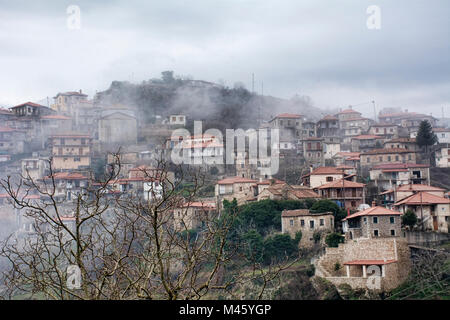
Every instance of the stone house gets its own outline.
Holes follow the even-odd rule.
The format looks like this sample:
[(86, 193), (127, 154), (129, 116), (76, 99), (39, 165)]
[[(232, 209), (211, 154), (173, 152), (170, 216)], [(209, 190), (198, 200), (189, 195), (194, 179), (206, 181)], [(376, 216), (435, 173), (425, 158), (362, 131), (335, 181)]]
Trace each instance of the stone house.
[(345, 234), (346, 239), (365, 238), (392, 237), (398, 237), (401, 233), (401, 212), (391, 210), (378, 206), (373, 206), (369, 208), (350, 215), (343, 219), (343, 231)]
[(399, 149), (403, 149), (415, 151), (420, 151), (420, 147), (417, 145), (416, 140), (415, 138), (398, 138), (396, 139), (392, 139), (384, 142), (384, 148), (389, 148), (393, 149), (395, 148)]
[(92, 152), (91, 148), (92, 144), (92, 139), (89, 135), (77, 133), (67, 133), (63, 134), (52, 135), (49, 139), (52, 158), (52, 168), (56, 171), (64, 171), (88, 169), (91, 165), (91, 156)]
[(0, 126), (0, 154), (7, 155), (12, 155), (16, 154), (23, 153), (25, 149), (26, 133), (22, 130), (16, 129), (9, 127), (4, 127)]
[(323, 141), (325, 141), (321, 138), (309, 137), (310, 138), (305, 138), (301, 141), (303, 149), (302, 152), (303, 152), (303, 156), (306, 162), (309, 163), (319, 165), (324, 165), (324, 155), (323, 148), (324, 150)]
[(303, 116), (298, 114), (283, 113), (278, 115), (271, 120), (269, 122), (270, 127), (275, 129), (279, 129), (279, 135), (280, 141), (289, 142), (295, 143), (294, 142), (302, 137), (302, 128)]
[(59, 93), (53, 98), (55, 103), (50, 106), (55, 111), (60, 112), (67, 115), (73, 115), (73, 111), (75, 107), (81, 103), (86, 102), (88, 95), (82, 93), (81, 89), (79, 92), (75, 91)]
[(375, 135), (357, 135), (359, 136), (352, 137), (351, 140), (351, 148), (352, 152), (366, 152), (377, 148), (381, 148), (382, 147), (383, 137)]
[(394, 148), (394, 149), (388, 148), (390, 149), (376, 149), (360, 154), (360, 163), (361, 167), (368, 168), (372, 167), (379, 164), (390, 163), (416, 163), (416, 152), (410, 150)]
[(174, 229), (182, 231), (185, 230), (200, 230), (206, 227), (213, 217), (217, 212), (216, 207), (216, 203), (213, 201), (194, 201), (190, 202), (184, 203), (174, 208), (173, 213), (173, 219)]
[(438, 139), (438, 143), (443, 144), (450, 144), (450, 128), (433, 128), (433, 131), (436, 135)]
[(399, 186), (394, 186), (394, 188), (388, 190), (380, 193), (384, 206), (391, 208), (393, 207), (394, 203), (419, 192), (423, 191), (435, 195), (439, 197), (446, 197), (446, 190), (441, 188), (429, 185), (423, 184), (404, 184)]
[(337, 248), (331, 247), (327, 247), (324, 255), (314, 261), (316, 276), (323, 277), (338, 287), (344, 284), (350, 285), (352, 289), (367, 289), (380, 292), (384, 292), (389, 291), (397, 287), (407, 280), (411, 267), (410, 255), (410, 250), (406, 239), (401, 237), (380, 237), (376, 238), (357, 238), (353, 240), (348, 240), (344, 243), (340, 243)]
[(63, 172), (56, 172), (51, 176), (47, 176), (42, 179), (41, 188), (46, 191), (50, 193), (53, 191), (53, 180), (55, 184), (55, 196), (63, 199), (68, 201), (75, 200), (77, 196), (88, 188), (89, 184), (89, 178), (79, 173)]
[(218, 181), (215, 187), (215, 196), (219, 205), (218, 206), (219, 210), (223, 208), (223, 200), (231, 201), (235, 198), (240, 206), (248, 201), (252, 201), (256, 200), (257, 193), (258, 191), (257, 180), (239, 177), (228, 177)]
[(371, 125), (368, 131), (368, 134), (373, 135), (381, 136), (383, 139), (388, 140), (396, 139), (399, 137), (399, 133), (400, 129), (398, 125), (389, 123), (377, 123), (379, 124), (375, 124)]
[(49, 168), (50, 166), (49, 159), (37, 157), (36, 158), (32, 158), (22, 159), (21, 162), (21, 173), (23, 177), (27, 177), (29, 176), (33, 181), (37, 181), (38, 179), (42, 179), (43, 177), (49, 173)]
[(303, 185), (307, 186), (313, 189), (333, 181), (339, 180), (343, 178), (349, 174), (347, 167), (342, 167), (342, 169), (335, 167), (319, 167), (315, 169), (311, 168), (311, 172), (301, 177)]
[(314, 234), (327, 233), (333, 232), (334, 228), (334, 217), (331, 212), (319, 213), (312, 213), (307, 209), (299, 209), (295, 210), (283, 210), (281, 215), (282, 229), (282, 233), (288, 233), (293, 239), (298, 231), (301, 231), (302, 237), (299, 246), (306, 247), (310, 247), (319, 240), (314, 240)]
[(409, 196), (401, 200), (397, 201), (394, 205), (400, 212), (405, 213), (409, 210), (412, 210), (421, 221), (420, 224), (427, 230), (443, 232), (449, 232), (450, 210), (450, 199), (435, 195), (428, 192), (420, 191)]
[(341, 134), (340, 133), (339, 119), (334, 116), (328, 115), (323, 118), (317, 122), (317, 137), (321, 138), (322, 137), (337, 137)]
[(434, 152), (435, 155), (436, 167), (445, 168), (450, 168), (450, 148), (448, 143), (446, 144), (440, 144)]

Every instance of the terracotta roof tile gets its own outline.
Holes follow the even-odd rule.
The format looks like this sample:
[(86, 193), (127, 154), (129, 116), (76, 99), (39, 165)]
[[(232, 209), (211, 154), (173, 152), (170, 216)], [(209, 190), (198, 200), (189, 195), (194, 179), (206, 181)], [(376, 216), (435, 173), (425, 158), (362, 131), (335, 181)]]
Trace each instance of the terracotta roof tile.
[(389, 210), (389, 209), (383, 207), (377, 206), (373, 207), (371, 207), (362, 211), (357, 212), (346, 217), (346, 218), (342, 219), (343, 221), (346, 220), (358, 217), (365, 216), (383, 216), (398, 215), (402, 215), (402, 213), (398, 211)]

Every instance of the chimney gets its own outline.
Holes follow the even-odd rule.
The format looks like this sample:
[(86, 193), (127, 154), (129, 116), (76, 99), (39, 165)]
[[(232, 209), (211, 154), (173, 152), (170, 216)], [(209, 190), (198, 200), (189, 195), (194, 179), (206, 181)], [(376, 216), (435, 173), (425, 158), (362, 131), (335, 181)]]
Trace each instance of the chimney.
[(376, 205), (377, 205), (375, 200), (373, 200), (372, 203), (372, 207), (376, 207)]
[(314, 166), (310, 165), (310, 173), (314, 172), (313, 171), (313, 167)]

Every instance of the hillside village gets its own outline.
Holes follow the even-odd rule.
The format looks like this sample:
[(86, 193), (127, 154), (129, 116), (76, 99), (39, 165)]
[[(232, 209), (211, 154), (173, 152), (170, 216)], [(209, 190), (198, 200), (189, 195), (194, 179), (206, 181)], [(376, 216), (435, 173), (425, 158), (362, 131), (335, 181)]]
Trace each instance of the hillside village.
[[(306, 114), (294, 113), (290, 110), (259, 121), (256, 130), (279, 129), (279, 142), (269, 145), (279, 153), (279, 171), (273, 174), (270, 169), (270, 158), (253, 159), (248, 149), (235, 151), (236, 164), (231, 165), (222, 161), (203, 162), (209, 158), (225, 158), (226, 141), (213, 134), (194, 133), (188, 137), (173, 136), (174, 130), (184, 128), (191, 132), (193, 119), (181, 109), (178, 113), (154, 114), (151, 122), (142, 120), (141, 111), (130, 105), (108, 101), (100, 91), (93, 98), (80, 91), (57, 92), (47, 105), (29, 101), (0, 111), (0, 176), (4, 179), (11, 176), (11, 182), (20, 183), (21, 179), (33, 181), (35, 187), (14, 195), (28, 203), (49, 200), (42, 190), (52, 185), (66, 224), (74, 223), (73, 207), (76, 199), (88, 190), (96, 190), (103, 176), (114, 172), (114, 178), (107, 182), (106, 200), (128, 196), (150, 201), (161, 196), (169, 184), (184, 188), (191, 184), (182, 170), (203, 170), (204, 184), (194, 196), (179, 199), (171, 208), (170, 225), (175, 229), (201, 231), (205, 226), (203, 216), (218, 216), (233, 202), (239, 207), (265, 201), (331, 201), (340, 209), (340, 215), (330, 211), (317, 212), (308, 208), (283, 209), (278, 222), (281, 228), (274, 233), (290, 235), (294, 239), (300, 230), (299, 248), (312, 248), (320, 244), (324, 249), (312, 256), (316, 276), (322, 277), (336, 286), (347, 284), (353, 289), (372, 289), (367, 280), (374, 275), (379, 276), (380, 284), (376, 289), (387, 291), (395, 289), (407, 279), (411, 269), (411, 245), (415, 248), (448, 241), (450, 228), (450, 182), (443, 178), (450, 173), (450, 128), (446, 122), (430, 115), (407, 111), (376, 114), (376, 118), (365, 118), (357, 107), (346, 107), (333, 114), (328, 114), (315, 119)], [(3, 188), (0, 192), (2, 225), (7, 225), (18, 239), (31, 238), (36, 228), (23, 209), (11, 200), (11, 191)], [(428, 121), (437, 140), (430, 146), (418, 144), (419, 130), (424, 121)], [(171, 163), (171, 156), (176, 147), (187, 152), (193, 163), (178, 166)], [(406, 214), (416, 216), (417, 222), (407, 225), (402, 218)], [(330, 245), (326, 238), (336, 234), (341, 237), (336, 245)], [(208, 88), (216, 84), (191, 81), (193, 86)]]

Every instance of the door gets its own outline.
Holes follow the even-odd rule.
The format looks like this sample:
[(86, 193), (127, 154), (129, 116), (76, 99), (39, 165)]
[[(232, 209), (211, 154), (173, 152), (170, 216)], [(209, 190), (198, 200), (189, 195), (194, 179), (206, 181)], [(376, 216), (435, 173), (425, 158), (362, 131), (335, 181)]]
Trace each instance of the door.
[(433, 216), (433, 230), (436, 231), (438, 230), (438, 227), (437, 216)]

